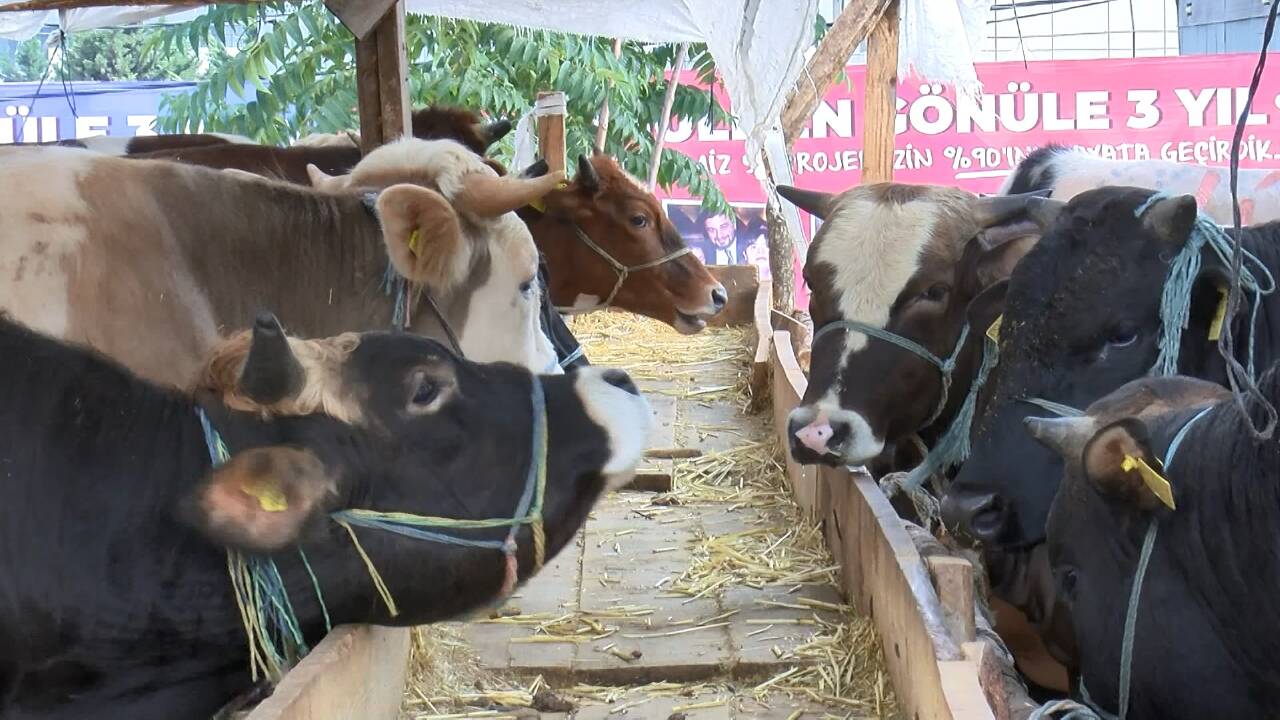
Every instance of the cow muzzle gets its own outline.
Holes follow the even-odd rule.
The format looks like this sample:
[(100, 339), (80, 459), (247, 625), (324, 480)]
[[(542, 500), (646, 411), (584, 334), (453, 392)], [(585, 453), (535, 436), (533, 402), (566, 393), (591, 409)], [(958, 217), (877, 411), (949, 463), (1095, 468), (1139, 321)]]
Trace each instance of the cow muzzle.
[(944, 524), (954, 535), (988, 545), (996, 544), (1004, 532), (1009, 520), (1007, 506), (997, 493), (988, 493), (972, 495), (957, 492), (953, 486), (944, 496), (941, 503), (941, 516)]
[(876, 437), (866, 420), (858, 413), (842, 409), (817, 406), (799, 406), (791, 412), (788, 422), (788, 433), (791, 455), (795, 461), (804, 464), (823, 464), (836, 467), (841, 466), (861, 465), (875, 458), (883, 451), (884, 441)]

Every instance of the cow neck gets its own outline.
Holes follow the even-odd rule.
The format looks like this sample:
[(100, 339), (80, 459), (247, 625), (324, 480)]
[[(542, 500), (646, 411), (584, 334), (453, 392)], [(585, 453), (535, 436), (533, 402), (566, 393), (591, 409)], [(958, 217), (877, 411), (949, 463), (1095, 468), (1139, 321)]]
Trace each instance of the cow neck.
[[(170, 223), (184, 225), (174, 230), (197, 286), (203, 289), (216, 326), (238, 327), (259, 312), (268, 309), (278, 315), (291, 332), (305, 336), (326, 336), (356, 329), (369, 329), (388, 326), (393, 303), (380, 289), (387, 258), (379, 223), (362, 208), (359, 198), (326, 195), (282, 183), (220, 182), (215, 186), (220, 193), (215, 202), (193, 196), (198, 187), (192, 185), (192, 196), (177, 201), (184, 211), (169, 214)], [(186, 171), (200, 170), (175, 166)]]
[[(1234, 355), (1239, 362), (1247, 365), (1251, 333), (1253, 337), (1255, 363), (1260, 374), (1271, 362), (1280, 357), (1280, 291), (1262, 295), (1256, 324), (1251, 324), (1251, 312), (1254, 296), (1247, 291), (1242, 294), (1240, 307), (1233, 321)], [(1280, 221), (1244, 228), (1241, 244), (1243, 250), (1252, 254), (1275, 276), (1280, 277), (1280, 228)], [(1201, 368), (1187, 368), (1188, 373), (1223, 384), (1227, 383), (1226, 363), (1220, 354), (1217, 342), (1205, 340)], [(1206, 249), (1205, 262), (1220, 263), (1219, 259)], [(1181, 359), (1186, 362), (1188, 358), (1184, 354)], [(1214, 302), (1219, 300), (1215, 293)]]

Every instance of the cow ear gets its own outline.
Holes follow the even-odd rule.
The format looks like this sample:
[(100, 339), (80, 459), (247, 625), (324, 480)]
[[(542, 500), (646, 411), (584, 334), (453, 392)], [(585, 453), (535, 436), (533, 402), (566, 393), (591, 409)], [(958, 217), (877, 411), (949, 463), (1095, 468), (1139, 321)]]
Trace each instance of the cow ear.
[(1161, 464), (1150, 450), (1150, 437), (1146, 426), (1140, 419), (1129, 417), (1111, 424), (1099, 430), (1085, 446), (1082, 457), (1086, 477), (1104, 497), (1130, 504), (1144, 512), (1152, 511), (1162, 504), (1161, 496), (1168, 491)]
[(445, 293), (466, 275), (472, 260), (472, 247), (462, 233), (457, 213), (445, 198), (434, 190), (411, 184), (399, 184), (387, 188), (377, 197), (376, 208), (381, 222), (388, 255), (397, 272), (411, 281), (429, 286)]
[(321, 461), (312, 452), (283, 446), (250, 449), (236, 454), (212, 472), (198, 488), (185, 510), (188, 521), (217, 543), (240, 550), (263, 553), (277, 551), (297, 542), (308, 525), (322, 519), (333, 508), (337, 495), (337, 482)]
[(319, 169), (316, 165), (308, 163), (306, 167), (311, 184), (314, 189), (326, 192), (332, 192), (346, 190), (350, 185), (350, 175), (346, 175), (332, 176)]
[(1184, 246), (1196, 222), (1198, 210), (1195, 197), (1190, 195), (1182, 195), (1155, 200), (1142, 214), (1142, 220), (1144, 227), (1167, 244), (1179, 250)]
[(1039, 230), (1022, 226), (1019, 231), (1002, 233), (997, 237), (993, 237), (993, 230), (989, 229), (978, 234), (977, 238), (982, 250), (976, 270), (979, 287), (987, 288), (1000, 281), (1008, 279), (1017, 263), (1033, 248), (1040, 238)]

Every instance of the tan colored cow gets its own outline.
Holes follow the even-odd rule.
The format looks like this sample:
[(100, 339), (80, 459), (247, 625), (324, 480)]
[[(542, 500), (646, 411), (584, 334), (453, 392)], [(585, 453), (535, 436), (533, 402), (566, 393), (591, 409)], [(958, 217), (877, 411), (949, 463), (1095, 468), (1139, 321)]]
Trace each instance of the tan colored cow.
[[(334, 196), (289, 184), (174, 163), (123, 159), (63, 148), (20, 149), (0, 154), (0, 309), (41, 332), (95, 346), (148, 378), (179, 385), (189, 382), (212, 345), (228, 330), (238, 329), (266, 308), (276, 312), (291, 332), (310, 337), (391, 326), (398, 301), (408, 330), (443, 339), (448, 335), (427, 302), (433, 299), (468, 357), (478, 361), (509, 361), (541, 371), (554, 364), (554, 352), (538, 326), (537, 251), (525, 225), (510, 211), (539, 197), (561, 180), (556, 175), (536, 179), (502, 178), (458, 142), (409, 139), (378, 149), (363, 160), (360, 168), (378, 177), (377, 196)], [(389, 259), (396, 273), (427, 289), (430, 294), (384, 292)]]

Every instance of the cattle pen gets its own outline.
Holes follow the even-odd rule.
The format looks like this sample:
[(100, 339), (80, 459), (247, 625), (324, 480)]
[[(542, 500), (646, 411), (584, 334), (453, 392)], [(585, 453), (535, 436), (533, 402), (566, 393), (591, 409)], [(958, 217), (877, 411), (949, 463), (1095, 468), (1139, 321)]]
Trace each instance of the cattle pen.
[[(1252, 536), (1275, 518), (1253, 510), (1280, 468), (1273, 432), (1280, 421), (1280, 152), (1267, 157), (1280, 85), (1255, 103), (1269, 51), (1262, 49), (1249, 86), (1084, 89), (1041, 88), (1063, 65), (1007, 62), (979, 78), (974, 33), (998, 7), (1119, 4), (1124, 0), (837, 0), (839, 15), (824, 22), (815, 0), (598, 0), (579, 5), (532, 0), (132, 0), (0, 0), (0, 37), (16, 12), (57, 14), (58, 43), (100, 11), (127, 23), (227, 3), (284, 43), (325, 45), (354, 91), (305, 111), (259, 85), (253, 107), (220, 131), (279, 110), (256, 139), (207, 131), (185, 116), (187, 134), (24, 142), (0, 155), (0, 339), (20, 381), (0, 386), (0, 463), (30, 519), (0, 518), (0, 533), (19, 550), (0, 555), (0, 720), (78, 716), (101, 701), (103, 717), (165, 717), (173, 707), (219, 708), (213, 720), (1144, 720), (1211, 715), (1203, 709), (1280, 707), (1280, 675), (1264, 660), (1280, 641), (1242, 618), (1280, 577), (1275, 544)], [(436, 23), (493, 28), (493, 55), (525, 75), (537, 33), (562, 34), (613, 65), (590, 85), (558, 54), (550, 76), (499, 99), (484, 72), (467, 108), (434, 63)], [(1223, 168), (1154, 156), (1117, 159), (1100, 150), (1123, 123), (1143, 141), (1185, 155), (1156, 125), (1174, 106)], [(93, 469), (158, 497), (99, 499), (56, 480), (94, 481)], [(146, 452), (83, 437), (150, 432), (145, 419), (176, 417)], [(52, 411), (25, 423), (38, 383), (47, 356)], [(972, 155), (936, 136), (955, 131), (991, 144)], [(808, 163), (847, 119), (848, 148)], [(1017, 134), (1037, 124), (1064, 133), (1035, 148)], [(866, 58), (830, 106), (822, 86)], [(322, 14), (323, 32), (287, 14), (294, 1)], [(1221, 515), (1196, 514), (1222, 485), (1231, 501)], [(624, 47), (653, 61), (623, 82)], [(290, 77), (285, 51), (253, 78)], [(1254, 64), (1244, 55), (1204, 62), (1205, 72)], [(751, 202), (728, 202), (735, 175), (750, 185)], [(254, 64), (223, 38), (221, 63)], [(1133, 68), (1158, 67), (1140, 54), (1132, 16)], [(1266, 1), (1268, 46), (1280, 4)], [(1203, 651), (1227, 670), (1178, 657)], [(13, 128), (44, 125), (12, 111)]]
[(598, 506), (577, 541), (508, 602), (464, 621), (415, 631), (341, 626), (285, 677), (273, 695), (246, 716), (250, 720), (392, 717), (432, 720), (460, 718), (869, 718), (1005, 718), (1031, 707), (996, 645), (982, 640), (991, 628), (975, 605), (972, 567), (966, 559), (917, 548), (917, 540), (868, 475), (798, 466), (784, 452), (787, 414), (803, 394), (805, 377), (795, 358), (787, 320), (770, 310), (770, 287), (742, 268), (712, 268), (733, 291), (722, 325), (691, 341), (621, 312), (587, 316), (571, 325), (593, 359), (628, 370), (651, 400), (658, 422), (648, 444), (650, 456), (629, 488)]

